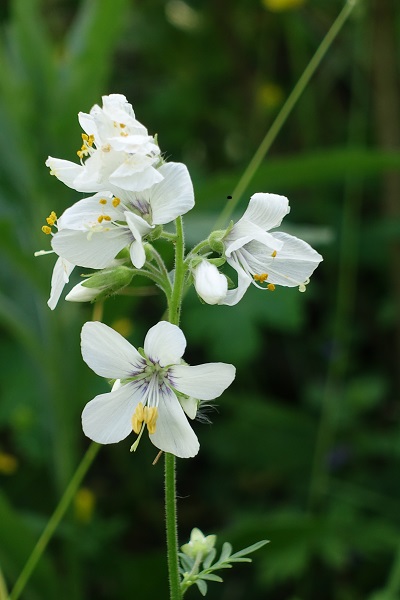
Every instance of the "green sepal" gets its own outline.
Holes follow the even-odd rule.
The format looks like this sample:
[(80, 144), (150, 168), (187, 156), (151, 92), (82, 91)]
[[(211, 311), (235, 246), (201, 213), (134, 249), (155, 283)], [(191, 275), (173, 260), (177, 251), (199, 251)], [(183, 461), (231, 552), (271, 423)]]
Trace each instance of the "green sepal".
[(88, 277), (82, 284), (83, 287), (92, 288), (97, 288), (103, 291), (109, 291), (114, 292), (127, 286), (131, 281), (133, 277), (133, 271), (131, 268), (124, 266), (119, 266), (114, 268), (101, 270)]

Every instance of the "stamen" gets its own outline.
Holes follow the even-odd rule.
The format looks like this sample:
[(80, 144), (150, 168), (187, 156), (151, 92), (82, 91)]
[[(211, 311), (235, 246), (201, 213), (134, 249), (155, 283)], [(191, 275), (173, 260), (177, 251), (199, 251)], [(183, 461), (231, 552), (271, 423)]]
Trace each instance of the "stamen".
[(53, 226), (57, 220), (57, 216), (55, 212), (53, 210), (48, 217), (46, 219), (46, 223), (47, 221), (48, 225)]
[(306, 287), (310, 281), (310, 279), (309, 278), (304, 281), (304, 282), (299, 285), (299, 291), (303, 293), (306, 291)]
[(110, 221), (112, 220), (110, 216), (106, 215), (104, 215), (103, 218), (105, 221)]
[(47, 235), (51, 234), (51, 227), (44, 225), (41, 229), (43, 233), (45, 233)]
[(114, 199), (113, 197), (112, 204), (115, 208), (120, 204), (121, 200), (119, 198), (115, 197)]
[(158, 416), (158, 408), (156, 407), (147, 407), (147, 405), (144, 409), (144, 421), (147, 425), (148, 430), (150, 435), (151, 434), (155, 433), (156, 427), (156, 423)]
[(122, 128), (125, 128), (126, 126), (126, 124), (122, 123), (121, 123), (118, 125)]
[(111, 151), (111, 147), (110, 144), (106, 144), (102, 146), (101, 150), (104, 152), (109, 152)]
[(142, 402), (139, 402), (131, 419), (133, 431), (137, 434), (139, 434), (144, 420), (144, 408)]
[(105, 199), (100, 199), (99, 202), (100, 204), (105, 205), (107, 204), (107, 200)]
[(104, 216), (102, 215), (100, 215), (97, 220), (99, 223), (102, 223), (103, 219), (104, 221)]
[(263, 273), (261, 274), (254, 274), (254, 277), (253, 275), (254, 280), (258, 282), (263, 283), (267, 280), (268, 276), (268, 274), (267, 273)]
[(274, 250), (271, 255), (274, 259), (277, 255), (277, 252), (278, 251)]
[(271, 283), (267, 285), (267, 289), (271, 291), (274, 291), (275, 289), (275, 285)]

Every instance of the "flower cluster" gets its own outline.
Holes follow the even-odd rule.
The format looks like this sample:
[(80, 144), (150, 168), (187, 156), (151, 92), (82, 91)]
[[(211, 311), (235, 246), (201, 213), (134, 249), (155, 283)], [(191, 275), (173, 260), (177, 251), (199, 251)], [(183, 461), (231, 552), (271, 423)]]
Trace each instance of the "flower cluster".
[[(189, 172), (184, 164), (165, 161), (156, 140), (136, 118), (132, 107), (121, 94), (103, 96), (102, 106), (95, 105), (88, 113), (79, 113), (79, 121), (83, 130), (77, 163), (49, 156), (46, 162), (51, 174), (73, 190), (89, 194), (65, 210), (60, 217), (52, 210), (41, 230), (51, 238), (52, 250), (35, 254), (55, 253), (58, 257), (52, 275), (49, 308), (54, 309), (75, 266), (95, 270), (67, 294), (66, 299), (72, 301), (96, 301), (126, 289), (137, 274), (147, 277), (165, 293), (168, 307), (181, 302), (184, 289), (193, 284), (201, 300), (210, 304), (235, 305), (240, 301), (251, 284), (263, 290), (273, 291), (276, 286), (298, 287), (302, 292), (322, 257), (304, 241), (283, 232), (269, 231), (277, 228), (290, 209), (287, 198), (273, 194), (255, 193), (241, 219), (224, 230), (214, 232), (179, 261), (177, 255), (173, 271), (167, 267), (154, 244), (159, 237), (183, 247), (183, 237), (164, 230), (164, 226), (177, 220), (194, 207), (194, 192)], [(83, 411), (82, 418), (84, 433), (99, 443), (114, 443), (126, 438), (132, 431), (139, 436), (131, 448), (135, 450), (145, 427), (155, 447), (180, 457), (194, 457), (199, 447), (197, 438), (187, 419), (195, 419), (200, 403), (218, 397), (235, 378), (234, 366), (223, 363), (189, 366), (181, 360), (186, 344), (183, 333), (177, 325), (162, 320), (147, 332), (143, 350), (134, 348), (116, 332), (100, 322), (87, 322), (82, 329), (82, 352), (84, 360), (97, 374), (114, 381), (112, 390), (91, 400)], [(225, 269), (236, 271), (237, 286), (232, 283)]]

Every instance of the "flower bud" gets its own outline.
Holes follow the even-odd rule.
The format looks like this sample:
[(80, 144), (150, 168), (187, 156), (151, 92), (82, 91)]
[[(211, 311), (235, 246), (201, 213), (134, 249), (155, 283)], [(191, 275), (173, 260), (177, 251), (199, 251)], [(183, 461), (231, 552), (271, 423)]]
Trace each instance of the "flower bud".
[(90, 302), (94, 300), (103, 290), (100, 288), (89, 288), (83, 285), (86, 282), (80, 282), (72, 288), (70, 292), (66, 295), (65, 300), (72, 302)]
[(216, 535), (212, 535), (204, 536), (202, 532), (198, 528), (194, 528), (191, 533), (190, 539), (189, 543), (185, 544), (181, 547), (182, 552), (188, 556), (194, 559), (200, 554), (204, 559), (214, 547), (216, 542)]
[(67, 295), (65, 300), (75, 302), (92, 302), (98, 299), (106, 297), (117, 292), (128, 285), (132, 279), (133, 275), (130, 268), (123, 266), (105, 269), (94, 274), (76, 285)]
[(203, 259), (193, 271), (195, 288), (198, 295), (207, 303), (213, 305), (218, 303), (225, 298), (228, 288), (227, 278), (219, 272), (216, 266)]

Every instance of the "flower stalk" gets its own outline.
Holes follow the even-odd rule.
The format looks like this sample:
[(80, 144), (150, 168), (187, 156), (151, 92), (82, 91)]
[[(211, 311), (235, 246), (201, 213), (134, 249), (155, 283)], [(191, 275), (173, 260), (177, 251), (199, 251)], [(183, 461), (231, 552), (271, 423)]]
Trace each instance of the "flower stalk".
[[(169, 578), (170, 600), (181, 600), (182, 596), (180, 584), (178, 549), (177, 503), (176, 500), (176, 457), (172, 454), (166, 452), (165, 459), (165, 510), (166, 526), (167, 558)], [(182, 217), (178, 217), (175, 222), (176, 230), (175, 253), (175, 275), (173, 288), (168, 309), (169, 321), (175, 325), (179, 325), (181, 309), (185, 269), (184, 259), (185, 253), (185, 249)]]

